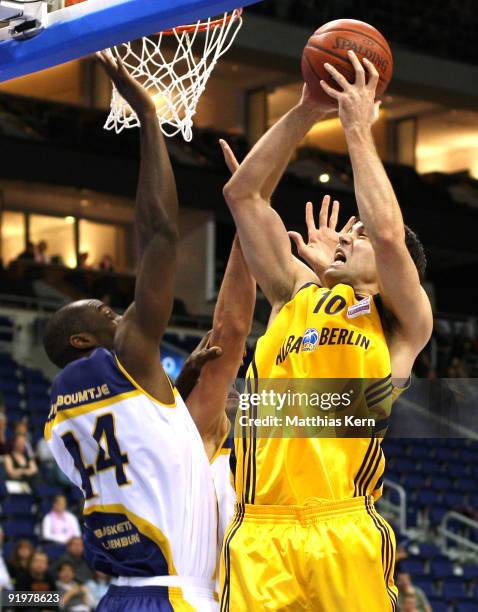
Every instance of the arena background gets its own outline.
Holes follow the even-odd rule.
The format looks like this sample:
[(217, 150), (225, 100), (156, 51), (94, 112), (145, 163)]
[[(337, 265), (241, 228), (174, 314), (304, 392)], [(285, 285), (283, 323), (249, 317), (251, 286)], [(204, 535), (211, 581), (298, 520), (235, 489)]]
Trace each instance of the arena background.
[[(186, 143), (179, 137), (168, 141), (180, 196), (181, 249), (174, 313), (161, 351), (165, 367), (174, 379), (186, 357), (211, 324), (212, 311), (235, 231), (221, 192), (228, 175), (217, 140), (226, 137), (239, 158), (298, 99), (301, 90), (300, 55), (308, 36), (319, 25), (339, 17), (363, 19), (378, 28), (392, 44), (396, 70), (375, 129), (376, 143), (398, 196), (407, 223), (417, 231), (425, 246), (429, 262), (426, 286), (435, 311), (434, 338), (417, 361), (415, 370), (422, 401), (410, 392), (394, 410), (409, 425), (419, 418), (421, 427), (394, 434), (384, 445), (388, 461), (381, 509), (394, 526), (397, 537), (401, 589), (413, 593), (401, 609), (466, 612), (478, 611), (478, 429), (476, 420), (478, 360), (476, 305), (478, 298), (476, 277), (478, 209), (478, 57), (475, 49), (478, 18), (475, 0), (320, 0), (267, 0), (246, 10), (244, 26), (233, 48), (217, 67), (197, 110), (193, 142)], [(39, 470), (29, 489), (8, 479), (0, 460), (0, 522), (4, 535), (2, 557), (9, 563), (16, 545), (23, 537), (48, 554), (52, 577), (66, 549), (62, 545), (43, 540), (42, 519), (51, 509), (53, 495), (65, 493), (70, 511), (79, 513), (80, 495), (63, 481), (41, 441), (43, 424), (49, 409), (48, 390), (55, 372), (41, 349), (41, 333), (49, 313), (68, 301), (90, 295), (102, 299), (120, 311), (132, 301), (135, 259), (132, 224), (139, 155), (137, 129), (117, 136), (102, 129), (109, 104), (110, 84), (93, 59), (85, 59), (0, 84), (0, 453), (7, 454), (14, 431), (27, 430), (28, 447), (35, 455)], [(314, 128), (300, 146), (273, 200), (289, 229), (304, 232), (304, 203), (310, 199), (318, 204), (327, 192), (341, 201), (344, 221), (354, 210), (352, 173), (339, 120), (329, 119)], [(248, 358), (265, 327), (270, 309), (259, 295)], [(462, 418), (455, 399), (467, 395), (467, 418)], [(80, 568), (81, 551), (70, 559)], [(99, 594), (98, 581), (90, 587)]]

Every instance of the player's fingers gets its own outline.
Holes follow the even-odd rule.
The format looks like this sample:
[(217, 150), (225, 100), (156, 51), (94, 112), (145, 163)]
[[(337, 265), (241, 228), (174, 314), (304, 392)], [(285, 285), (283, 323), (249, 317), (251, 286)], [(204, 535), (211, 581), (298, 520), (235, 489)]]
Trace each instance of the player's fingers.
[(329, 228), (335, 231), (335, 230), (337, 226), (340, 207), (340, 205), (339, 201), (335, 200), (332, 207), (332, 211), (329, 222)]
[(289, 231), (288, 233), (289, 237), (293, 240), (296, 245), (299, 254), (302, 254), (304, 250), (306, 247), (306, 245), (301, 234), (297, 232)]
[(320, 80), (320, 84), (324, 91), (331, 97), (337, 100), (341, 97), (342, 93), (329, 86), (324, 80)]
[(351, 84), (347, 80), (344, 75), (339, 72), (335, 67), (330, 64), (328, 62), (324, 63), (324, 67), (329, 73), (336, 82), (345, 92), (349, 88)]
[(355, 222), (355, 216), (352, 216), (347, 222), (343, 228), (342, 229), (340, 233), (346, 233), (350, 231), (353, 226)]
[(327, 195), (323, 198), (319, 215), (319, 227), (327, 227), (330, 201), (331, 200), (330, 195)]
[(305, 210), (306, 222), (308, 232), (309, 236), (315, 231), (316, 231), (316, 228), (314, 216), (314, 210), (313, 203), (311, 202), (307, 202)]
[(222, 149), (225, 161), (227, 166), (231, 173), (233, 173), (239, 168), (239, 163), (232, 150), (228, 143), (224, 140), (220, 138), (219, 142)]
[(349, 50), (348, 53), (349, 59), (353, 66), (354, 66), (356, 77), (355, 81), (355, 85), (362, 87), (366, 85), (365, 71), (362, 64), (353, 50)]
[(201, 367), (208, 362), (214, 360), (218, 358), (222, 355), (222, 347), (212, 347), (202, 350), (197, 356), (196, 360), (196, 364)]
[(363, 61), (366, 67), (369, 74), (369, 80), (367, 86), (370, 90), (375, 91), (377, 87), (379, 80), (379, 74), (376, 68), (373, 63), (368, 60), (369, 59), (364, 58)]

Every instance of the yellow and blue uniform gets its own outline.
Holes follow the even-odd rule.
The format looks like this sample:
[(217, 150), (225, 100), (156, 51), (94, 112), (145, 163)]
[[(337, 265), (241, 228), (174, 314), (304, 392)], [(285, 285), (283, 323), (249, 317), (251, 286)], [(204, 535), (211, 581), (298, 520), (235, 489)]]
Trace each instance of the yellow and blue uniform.
[[(235, 450), (237, 463), (235, 481), (238, 501), (235, 514), (226, 534), (221, 565), (221, 610), (312, 610), (316, 612), (382, 612), (396, 609), (397, 593), (393, 580), (395, 540), (390, 527), (374, 508), (374, 500), (381, 495), (384, 463), (380, 440), (388, 424), (393, 392), (390, 357), (382, 325), (379, 297), (356, 296), (352, 287), (340, 284), (329, 290), (310, 283), (303, 288), (281, 310), (257, 345), (255, 355), (247, 376), (247, 388), (250, 393), (260, 393), (264, 388), (277, 387), (278, 382), (317, 379), (318, 386), (324, 388), (333, 381), (342, 388), (349, 388), (352, 380), (360, 392), (355, 405), (355, 416), (374, 415), (374, 425), (352, 431), (339, 425), (327, 436), (302, 437), (281, 435), (260, 435), (253, 424), (236, 428)], [(264, 408), (259, 404), (253, 415), (260, 418)]]
[(85, 557), (91, 567), (114, 577), (111, 588), (97, 609), (106, 612), (124, 609), (153, 612), (204, 610), (209, 612), (218, 608), (214, 598), (217, 526), (215, 493), (208, 460), (199, 434), (182, 399), (174, 389), (174, 403), (164, 404), (154, 399), (135, 382), (113, 353), (100, 348), (87, 357), (69, 364), (55, 379), (51, 391), (52, 406), (45, 428), (45, 434), (58, 465), (84, 495), (84, 529)]

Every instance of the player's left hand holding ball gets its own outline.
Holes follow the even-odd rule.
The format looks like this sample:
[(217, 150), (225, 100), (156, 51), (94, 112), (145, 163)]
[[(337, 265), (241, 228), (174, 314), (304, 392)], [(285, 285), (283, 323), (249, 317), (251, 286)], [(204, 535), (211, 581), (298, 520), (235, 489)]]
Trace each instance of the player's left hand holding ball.
[(331, 64), (325, 63), (324, 67), (343, 90), (339, 91), (329, 86), (325, 81), (321, 80), (320, 84), (326, 93), (338, 101), (339, 117), (345, 130), (357, 128), (369, 128), (378, 120), (381, 101), (375, 101), (377, 87), (379, 80), (379, 74), (374, 65), (364, 57), (363, 62), (367, 70), (369, 78), (367, 82), (365, 69), (353, 51), (348, 51), (349, 58), (355, 69), (356, 78), (355, 83), (351, 83), (335, 68)]

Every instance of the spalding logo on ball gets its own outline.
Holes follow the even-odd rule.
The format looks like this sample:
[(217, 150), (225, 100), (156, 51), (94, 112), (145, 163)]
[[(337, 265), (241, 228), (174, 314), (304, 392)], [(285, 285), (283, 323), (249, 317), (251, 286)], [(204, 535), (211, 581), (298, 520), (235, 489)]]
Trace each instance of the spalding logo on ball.
[(352, 84), (355, 80), (355, 70), (348, 57), (347, 51), (353, 50), (361, 61), (365, 57), (373, 63), (380, 75), (377, 90), (377, 99), (381, 99), (389, 84), (393, 74), (393, 58), (389, 44), (379, 31), (372, 26), (364, 22), (350, 19), (340, 19), (328, 23), (319, 28), (310, 38), (304, 50), (302, 58), (302, 69), (303, 77), (311, 92), (321, 108), (326, 109), (336, 108), (337, 104), (336, 100), (327, 95), (320, 85), (321, 79), (337, 90), (337, 84), (323, 66), (326, 62), (332, 65), (346, 77)]

